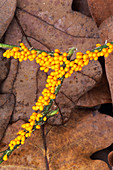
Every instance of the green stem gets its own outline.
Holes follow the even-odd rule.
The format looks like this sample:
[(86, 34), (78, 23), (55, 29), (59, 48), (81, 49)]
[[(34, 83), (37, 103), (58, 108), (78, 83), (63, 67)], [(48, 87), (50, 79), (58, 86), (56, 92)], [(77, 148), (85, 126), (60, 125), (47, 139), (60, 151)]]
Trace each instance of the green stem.
[[(11, 49), (15, 47), (19, 47), (21, 50), (21, 47), (16, 45), (11, 45), (0, 43), (0, 48), (5, 49)], [(30, 48), (29, 47), (30, 52), (32, 49), (36, 50), (37, 52), (37, 54), (44, 52), (48, 53), (49, 55), (53, 55), (54, 52), (50, 52), (43, 50), (37, 49), (31, 48), (33, 49)]]
[(11, 45), (0, 43), (0, 48), (5, 49), (12, 49), (14, 47), (20, 47), (16, 45)]
[[(104, 45), (96, 48), (90, 51), (93, 52), (96, 50), (100, 51), (104, 48), (105, 48), (109, 47), (105, 44)], [(113, 46), (113, 42), (109, 42), (112, 44)]]
[(56, 115), (56, 113), (60, 110), (58, 109), (50, 111), (47, 115), (47, 118), (51, 117), (55, 115)]

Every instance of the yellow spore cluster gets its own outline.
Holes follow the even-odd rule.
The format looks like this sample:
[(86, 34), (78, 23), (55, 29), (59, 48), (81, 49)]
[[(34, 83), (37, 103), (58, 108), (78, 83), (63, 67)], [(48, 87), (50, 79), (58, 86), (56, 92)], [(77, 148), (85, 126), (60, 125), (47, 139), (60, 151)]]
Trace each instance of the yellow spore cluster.
[[(98, 57), (103, 56), (108, 57), (109, 53), (113, 52), (113, 45), (109, 43), (107, 43), (107, 48), (103, 48), (100, 52), (97, 48), (94, 52), (88, 51), (86, 51), (86, 54), (79, 52), (76, 53), (76, 58), (72, 61), (68, 60), (67, 58), (68, 54), (66, 52), (62, 53), (57, 49), (56, 48), (52, 56), (45, 52), (42, 52), (38, 55), (36, 50), (31, 50), (31, 51), (22, 43), (20, 43), (20, 48), (15, 46), (12, 50), (8, 50), (2, 55), (7, 58), (13, 57), (16, 59), (18, 58), (21, 63), (24, 59), (25, 61), (28, 59), (31, 61), (36, 60), (36, 61), (40, 66), (40, 70), (45, 70), (43, 71), (48, 73), (49, 69), (55, 70), (50, 73), (50, 74), (47, 79), (47, 82), (45, 86), (46, 86), (42, 92), (42, 96), (40, 96), (35, 104), (36, 105), (31, 108), (35, 111), (41, 112), (39, 113), (33, 112), (31, 116), (30, 115), (29, 123), (22, 124), (22, 128), (25, 128), (17, 133), (18, 136), (13, 140), (9, 143), (10, 150), (13, 150), (16, 144), (17, 145), (24, 144), (26, 138), (30, 137), (32, 132), (33, 127), (35, 124), (36, 126), (36, 129), (40, 129), (40, 123), (36, 125), (36, 122), (40, 122), (40, 119), (42, 119), (42, 121), (46, 121), (47, 119), (48, 118), (41, 113), (44, 109), (45, 106), (49, 105), (50, 101), (51, 100), (56, 98), (55, 91), (56, 87), (61, 84), (61, 78), (64, 76), (66, 78), (70, 77), (73, 72), (82, 70), (82, 67), (88, 64), (90, 59), (91, 60), (98, 60)], [(7, 159), (7, 155), (4, 155), (3, 160), (6, 161)], [(98, 44), (97, 43), (96, 47), (100, 47), (102, 45)]]
[[(66, 52), (62, 53), (57, 49), (55, 49), (55, 51), (52, 56), (45, 52), (42, 52), (39, 54), (38, 55), (36, 50), (31, 50), (31, 51), (22, 43), (20, 43), (20, 47), (15, 47), (12, 49), (6, 50), (6, 52), (2, 55), (7, 58), (13, 57), (16, 59), (18, 58), (21, 63), (24, 59), (25, 61), (28, 59), (31, 61), (36, 60), (36, 64), (37, 62), (40, 66), (40, 70), (44, 70), (44, 72), (48, 72), (50, 68), (51, 69), (54, 70), (56, 75), (55, 76), (57, 75), (57, 79), (58, 78), (62, 77), (62, 75), (65, 75), (65, 79), (66, 78), (70, 77), (73, 72), (82, 70), (82, 67), (88, 64), (89, 62), (89, 60), (98, 60), (98, 57), (102, 56), (107, 57), (108, 57), (109, 53), (111, 53), (113, 50), (113, 45), (109, 43), (107, 43), (108, 48), (104, 48), (100, 51), (96, 50), (94, 52), (88, 51), (84, 54), (80, 52), (77, 52), (76, 55), (76, 59), (72, 61), (70, 61), (67, 59), (67, 55), (68, 55)], [(100, 44), (96, 44), (96, 47), (100, 47), (102, 45)], [(65, 64), (65, 68), (64, 69), (63, 64)]]
[(31, 62), (32, 61), (36, 58), (37, 52), (36, 50), (31, 50), (31, 51), (22, 43), (20, 43), (20, 47), (15, 47), (12, 49), (5, 50), (7, 51), (3, 53), (3, 57), (4, 57), (8, 58), (13, 57), (16, 59), (18, 58), (21, 63), (24, 59), (25, 62), (28, 58)]
[[(18, 136), (13, 140), (11, 140), (9, 144), (10, 150), (13, 150), (15, 146), (18, 146), (17, 149), (18, 147), (19, 149), (19, 145), (23, 145), (25, 142), (26, 138), (30, 137), (32, 132), (33, 127), (35, 124), (36, 126), (36, 129), (40, 129), (40, 125), (36, 125), (37, 124), (36, 123), (35, 121), (39, 122), (41, 117), (43, 121), (46, 121), (47, 119), (47, 117), (40, 113), (33, 112), (31, 116), (30, 115), (29, 123), (22, 124), (21, 127), (25, 130), (20, 130), (17, 134)], [(6, 161), (7, 159), (7, 155), (4, 155), (3, 160)]]

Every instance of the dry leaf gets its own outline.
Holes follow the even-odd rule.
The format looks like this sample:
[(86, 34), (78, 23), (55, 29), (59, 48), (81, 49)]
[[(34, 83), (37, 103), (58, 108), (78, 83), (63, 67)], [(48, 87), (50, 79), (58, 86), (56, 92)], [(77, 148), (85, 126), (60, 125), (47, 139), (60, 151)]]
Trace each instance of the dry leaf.
[(109, 170), (109, 169), (106, 163), (102, 161), (98, 160), (92, 160), (91, 161), (90, 156), (97, 151), (103, 149), (111, 144), (113, 140), (113, 135), (112, 131), (113, 125), (113, 119), (109, 116), (104, 115), (97, 113), (99, 112), (94, 112), (90, 110), (74, 110), (69, 121), (64, 126), (58, 127), (52, 127), (48, 133), (46, 137), (47, 147), (47, 155), (49, 162), (49, 166), (51, 170), (57, 170), (55, 169), (62, 170), (68, 169), (85, 170), (89, 170), (93, 169), (98, 170), (100, 169), (105, 170)]
[(0, 2), (0, 39), (2, 37), (10, 23), (14, 15), (14, 14), (16, 7), (16, 0), (3, 0), (1, 1)]
[(95, 87), (86, 93), (78, 99), (77, 106), (92, 107), (98, 106), (98, 105), (106, 103), (110, 103), (112, 102), (111, 100), (111, 96), (109, 88), (109, 86), (105, 73), (102, 77), (101, 81), (98, 83), (97, 84)]
[[(102, 23), (99, 28), (100, 32), (100, 36), (102, 40), (102, 42), (105, 42), (106, 39), (108, 42), (113, 41), (113, 16), (111, 16)], [(112, 101), (113, 103), (113, 77), (112, 72), (113, 74), (113, 54), (109, 54), (111, 55), (107, 58), (105, 58), (105, 65), (106, 73), (110, 89)]]
[(107, 1), (99, 0), (88, 0), (88, 3), (91, 14), (95, 21), (98, 26), (106, 19), (112, 15), (113, 15), (113, 1), (111, 0), (105, 0)]

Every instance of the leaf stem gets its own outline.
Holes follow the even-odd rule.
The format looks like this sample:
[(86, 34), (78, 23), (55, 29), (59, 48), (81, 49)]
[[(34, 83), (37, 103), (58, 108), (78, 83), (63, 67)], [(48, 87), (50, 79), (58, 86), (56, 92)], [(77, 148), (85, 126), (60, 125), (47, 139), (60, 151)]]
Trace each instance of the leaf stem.
[[(109, 47), (105, 44), (104, 45), (96, 48), (90, 51), (93, 52), (96, 50), (100, 51), (104, 48), (105, 48)], [(112, 44), (113, 46), (113, 42), (109, 42)]]
[[(1, 43), (0, 44), (0, 48), (5, 49), (11, 49), (15, 47), (19, 47), (21, 50), (21, 47), (16, 45), (12, 45)], [(44, 50), (36, 49), (30, 47), (29, 50), (31, 51), (33, 49), (37, 51), (37, 54), (39, 54), (43, 52), (45, 52), (50, 55), (53, 55), (55, 53), (53, 52), (49, 52)]]

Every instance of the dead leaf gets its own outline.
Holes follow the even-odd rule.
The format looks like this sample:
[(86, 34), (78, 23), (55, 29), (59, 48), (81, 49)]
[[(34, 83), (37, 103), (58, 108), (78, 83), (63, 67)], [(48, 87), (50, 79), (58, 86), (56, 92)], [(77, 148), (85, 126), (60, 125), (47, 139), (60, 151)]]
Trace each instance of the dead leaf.
[(3, 0), (1, 1), (0, 2), (0, 39), (2, 37), (10, 23), (14, 15), (14, 14), (16, 7), (16, 0)]
[[(108, 42), (113, 41), (113, 16), (111, 16), (102, 23), (99, 28), (100, 32), (100, 36), (102, 40), (102, 42), (105, 42), (106, 39)], [(113, 103), (113, 84), (112, 86), (113, 82), (113, 77), (112, 79), (113, 75), (112, 77), (113, 67), (113, 63), (112, 65), (113, 61), (113, 54), (109, 54), (111, 55), (107, 58), (105, 58), (105, 65), (106, 73), (110, 89), (112, 101)]]
[(78, 109), (80, 110), (74, 110), (69, 121), (64, 126), (58, 127), (52, 127), (49, 131), (46, 138), (47, 146), (48, 150), (47, 151), (47, 155), (49, 162), (49, 166), (51, 170), (57, 170), (55, 169), (62, 170), (69, 169), (84, 170), (88, 169), (89, 170), (93, 169), (97, 170), (100, 169), (105, 170), (109, 170), (109, 169), (106, 163), (100, 160), (92, 160), (91, 161), (90, 156), (97, 151), (103, 149), (111, 144), (113, 140), (112, 127), (113, 129), (113, 119), (109, 116), (104, 115), (100, 114), (97, 112), (94, 113), (90, 110), (86, 110), (86, 111)]
[(111, 0), (104, 1), (102, 0), (88, 0), (88, 3), (91, 14), (95, 21), (98, 26), (106, 19), (112, 15), (113, 15), (113, 1)]
[(111, 103), (112, 102), (111, 100), (111, 96), (109, 88), (109, 86), (105, 73), (102, 77), (101, 81), (98, 83), (97, 84), (94, 88), (87, 92), (82, 96), (78, 99), (77, 106), (89, 107), (93, 107), (97, 106), (101, 104), (107, 103)]
[(7, 77), (10, 66), (10, 61), (2, 57), (3, 53), (3, 50), (0, 50), (0, 85), (1, 87), (3, 82)]
[(14, 98), (13, 94), (0, 94), (0, 102), (1, 100), (0, 105), (0, 141), (4, 135), (6, 129), (8, 125), (13, 112), (14, 106)]

